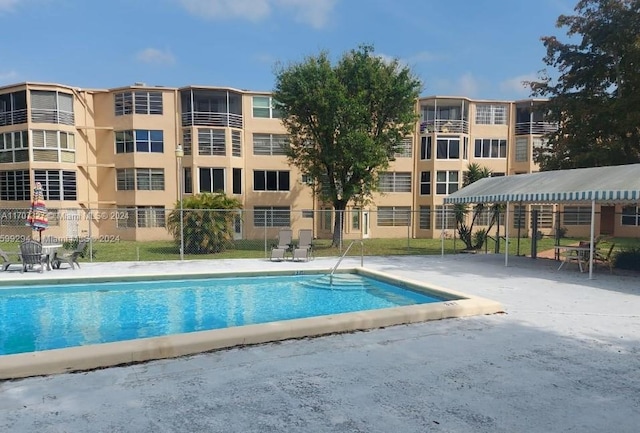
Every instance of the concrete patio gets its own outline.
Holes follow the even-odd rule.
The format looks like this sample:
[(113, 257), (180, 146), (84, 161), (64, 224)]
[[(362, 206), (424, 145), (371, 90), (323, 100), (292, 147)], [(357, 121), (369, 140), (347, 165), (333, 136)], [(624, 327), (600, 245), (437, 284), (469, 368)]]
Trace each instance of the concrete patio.
[[(640, 423), (640, 276), (634, 273), (596, 271), (594, 280), (570, 267), (557, 272), (557, 261), (512, 257), (507, 268), (501, 255), (459, 255), (441, 257), (365, 257), (365, 267), (499, 301), (505, 306), (506, 314), (457, 319), (232, 349), (182, 358), (79, 373), (0, 382), (0, 432), (310, 432), (636, 432)], [(18, 272), (0, 273), (0, 283), (16, 280), (105, 275), (211, 272), (284, 269), (329, 269), (337, 259), (324, 258), (305, 263), (273, 263), (263, 260), (237, 260), (102, 264), (83, 264), (82, 269), (22, 274)], [(360, 258), (344, 261), (344, 267), (360, 266)]]

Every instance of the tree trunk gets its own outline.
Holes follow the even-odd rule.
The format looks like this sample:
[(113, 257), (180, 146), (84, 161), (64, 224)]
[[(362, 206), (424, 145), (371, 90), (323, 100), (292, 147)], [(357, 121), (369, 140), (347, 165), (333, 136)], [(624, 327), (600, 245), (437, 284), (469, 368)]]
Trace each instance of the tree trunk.
[(330, 246), (340, 248), (342, 239), (344, 224), (345, 211), (346, 207), (346, 203), (342, 201), (338, 201), (333, 204), (334, 206), (334, 225), (332, 245)]

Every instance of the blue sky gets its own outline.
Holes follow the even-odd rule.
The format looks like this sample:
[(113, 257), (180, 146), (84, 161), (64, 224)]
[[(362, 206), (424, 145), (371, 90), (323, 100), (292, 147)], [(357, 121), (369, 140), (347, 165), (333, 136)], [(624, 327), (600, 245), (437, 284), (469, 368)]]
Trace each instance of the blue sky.
[(519, 99), (529, 97), (529, 92), (520, 84), (523, 80), (535, 78), (544, 65), (544, 48), (539, 37), (552, 34), (566, 41), (566, 31), (555, 27), (557, 16), (572, 13), (576, 0), (353, 0), (0, 0), (0, 19), (4, 36), (0, 48), (0, 85), (29, 81), (54, 82), (85, 88), (112, 88), (140, 82), (176, 87), (191, 85), (225, 86), (260, 91), (273, 90), (275, 62), (299, 62), (326, 49), (334, 59), (361, 44), (372, 44), (379, 55), (401, 59), (423, 82), (422, 95), (447, 95), (491, 99)]

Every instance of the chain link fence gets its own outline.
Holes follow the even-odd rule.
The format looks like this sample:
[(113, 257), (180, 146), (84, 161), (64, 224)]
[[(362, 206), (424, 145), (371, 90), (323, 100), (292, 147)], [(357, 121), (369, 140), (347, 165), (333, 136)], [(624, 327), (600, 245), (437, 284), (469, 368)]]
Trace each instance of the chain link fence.
[[(29, 209), (0, 209), (0, 248), (14, 252), (22, 240), (31, 238), (68, 248), (82, 238), (91, 240), (84, 260), (99, 261), (126, 261), (227, 258), (269, 258), (271, 249), (277, 242), (280, 229), (293, 229), (295, 245), (300, 230), (312, 230), (314, 239), (313, 256), (340, 256), (352, 242), (363, 243), (365, 255), (427, 254), (453, 253), (468, 250), (468, 246), (460, 237), (453, 206), (421, 206), (418, 210), (407, 207), (380, 207), (373, 210), (353, 209), (337, 213), (331, 210), (291, 210), (287, 207), (266, 206), (243, 210), (168, 209), (152, 206), (139, 206), (134, 208), (81, 209), (75, 208), (48, 209), (49, 227), (41, 233), (33, 232), (26, 224)], [(534, 254), (529, 245), (541, 239), (571, 237), (589, 238), (591, 207), (567, 207), (561, 212), (551, 205), (513, 207), (509, 212), (509, 234), (514, 254), (525, 255)], [(467, 226), (473, 225), (473, 236), (485, 236), (480, 252), (504, 252), (506, 230), (505, 223), (506, 214), (503, 210), (496, 220), (489, 211), (482, 212), (472, 222), (471, 206), (465, 220)], [(626, 214), (603, 208), (596, 215), (599, 233), (610, 234), (625, 221)], [(358, 245), (348, 251), (355, 256), (364, 253)], [(541, 242), (540, 248), (546, 248), (549, 242)], [(632, 222), (638, 227), (637, 217)]]

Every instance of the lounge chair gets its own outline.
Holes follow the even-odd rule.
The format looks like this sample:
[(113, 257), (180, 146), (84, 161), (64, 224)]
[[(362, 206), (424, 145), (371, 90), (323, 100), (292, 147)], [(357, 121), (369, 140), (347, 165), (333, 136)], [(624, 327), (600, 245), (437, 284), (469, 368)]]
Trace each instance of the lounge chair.
[(293, 233), (291, 229), (280, 229), (278, 236), (278, 244), (272, 247), (270, 260), (275, 261), (273, 260), (281, 261), (285, 260), (285, 256), (287, 252), (291, 250), (292, 241), (293, 237)]
[(46, 256), (43, 256), (42, 245), (40, 242), (31, 239), (27, 239), (20, 244), (20, 254), (22, 262), (22, 273), (28, 270), (34, 270), (36, 266), (39, 266), (39, 272), (42, 273), (46, 264)]
[(2, 271), (7, 271), (11, 265), (22, 265), (19, 261), (15, 260), (11, 260), (8, 253), (1, 249), (0, 250), (0, 258), (2, 258), (3, 262), (1, 266), (2, 266)]
[(604, 265), (608, 267), (611, 274), (613, 271), (613, 259), (612, 254), (615, 247), (615, 243), (612, 243), (606, 255), (604, 255), (599, 252), (595, 252), (594, 261), (594, 265)]
[(78, 242), (77, 247), (73, 251), (63, 252), (61, 254), (57, 254), (52, 260), (52, 267), (59, 270), (62, 263), (66, 263), (70, 265), (71, 269), (74, 269), (74, 264), (80, 268), (78, 258), (82, 256), (87, 245), (89, 241), (83, 240)]
[(308, 229), (303, 229), (299, 231), (299, 238), (298, 245), (294, 248), (293, 253), (293, 261), (303, 260), (307, 261), (311, 258), (312, 252), (312, 246), (313, 234), (312, 230)]

